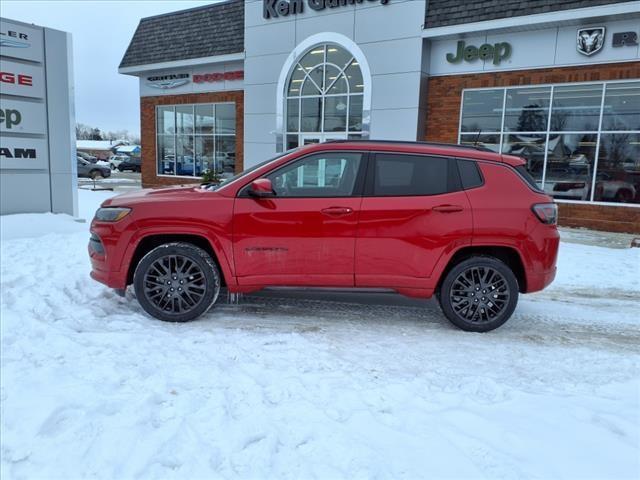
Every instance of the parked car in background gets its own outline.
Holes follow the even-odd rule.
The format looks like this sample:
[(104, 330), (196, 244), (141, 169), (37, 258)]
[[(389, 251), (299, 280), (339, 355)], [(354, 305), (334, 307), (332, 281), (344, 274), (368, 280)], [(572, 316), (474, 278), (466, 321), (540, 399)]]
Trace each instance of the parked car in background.
[(122, 172), (126, 171), (137, 172), (141, 172), (141, 161), (140, 157), (129, 157), (128, 159), (121, 162), (117, 167), (118, 171)]
[(109, 167), (95, 164), (88, 161), (77, 155), (77, 176), (81, 178), (88, 178), (95, 179), (106, 178), (111, 176), (111, 171)]
[(623, 203), (630, 203), (636, 198), (637, 192), (636, 187), (629, 182), (622, 180), (617, 180), (607, 173), (602, 172), (597, 174), (594, 199), (596, 201), (611, 201)]
[(79, 156), (85, 160), (91, 163), (96, 163), (98, 160), (98, 158), (85, 152), (79, 151), (77, 151), (77, 156)]
[(112, 170), (115, 170), (121, 163), (129, 160), (131, 158), (127, 155), (123, 154), (114, 154), (116, 155), (111, 155), (108, 160), (108, 162)]
[(389, 289), (411, 297), (428, 298), (436, 294), (446, 318), (461, 329), (478, 332), (493, 330), (507, 321), (515, 310), (519, 294), (540, 291), (554, 280), (559, 240), (556, 203), (540, 189), (528, 173), (523, 159), (472, 147), (410, 142), (337, 141), (297, 148), (243, 172), (216, 186), (189, 186), (131, 192), (104, 201), (91, 223), (89, 249), (93, 278), (121, 292), (132, 284), (143, 310), (160, 320), (179, 322), (192, 320), (212, 308), (223, 285), (232, 293), (250, 292), (271, 286)]

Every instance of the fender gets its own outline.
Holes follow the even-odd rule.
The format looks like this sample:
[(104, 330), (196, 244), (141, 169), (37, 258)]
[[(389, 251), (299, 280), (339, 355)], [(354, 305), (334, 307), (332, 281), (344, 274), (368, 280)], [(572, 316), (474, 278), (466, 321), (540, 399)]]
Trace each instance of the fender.
[(148, 237), (158, 235), (192, 235), (201, 237), (207, 240), (217, 258), (225, 280), (228, 286), (233, 286), (237, 284), (236, 278), (230, 264), (222, 244), (216, 234), (212, 235), (210, 229), (189, 227), (188, 229), (182, 228), (178, 225), (174, 226), (164, 225), (163, 226), (149, 227), (137, 230), (132, 237), (123, 256), (120, 270), (125, 272), (129, 269), (134, 253), (142, 240)]
[(443, 253), (433, 270), (433, 274), (430, 278), (430, 284), (431, 288), (435, 289), (442, 277), (448, 265), (458, 252), (468, 247), (487, 247), (508, 248), (515, 251), (518, 255), (526, 273), (527, 273), (527, 265), (526, 260), (523, 256), (523, 249), (520, 241), (516, 239), (510, 239), (490, 242), (486, 241), (479, 241), (469, 239), (465, 242), (456, 242), (457, 245), (452, 244), (452, 248)]

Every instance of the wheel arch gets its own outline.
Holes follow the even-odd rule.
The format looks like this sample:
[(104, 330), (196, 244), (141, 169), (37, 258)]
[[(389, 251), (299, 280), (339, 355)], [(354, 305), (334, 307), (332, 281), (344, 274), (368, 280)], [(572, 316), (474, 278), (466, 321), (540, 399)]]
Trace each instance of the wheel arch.
[(441, 273), (436, 286), (436, 291), (438, 291), (444, 279), (452, 268), (459, 263), (469, 258), (476, 256), (489, 256), (498, 259), (507, 265), (512, 271), (516, 277), (520, 293), (525, 293), (527, 290), (527, 279), (523, 261), (520, 253), (515, 247), (501, 245), (499, 246), (488, 246), (464, 246), (457, 250), (450, 258), (445, 268)]
[(182, 242), (189, 243), (205, 250), (212, 258), (216, 264), (221, 274), (222, 286), (227, 286), (229, 280), (227, 277), (229, 274), (227, 265), (221, 262), (221, 257), (212, 243), (206, 235), (191, 233), (170, 233), (150, 233), (143, 236), (137, 243), (133, 252), (131, 259), (128, 264), (126, 280), (126, 285), (133, 284), (133, 276), (136, 268), (141, 259), (149, 252), (153, 249), (164, 244), (174, 242)]

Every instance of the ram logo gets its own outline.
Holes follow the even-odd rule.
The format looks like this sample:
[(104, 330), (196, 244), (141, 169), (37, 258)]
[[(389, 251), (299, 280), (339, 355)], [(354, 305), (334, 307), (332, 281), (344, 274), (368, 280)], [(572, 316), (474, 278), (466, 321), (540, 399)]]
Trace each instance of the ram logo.
[(604, 44), (605, 34), (605, 27), (594, 27), (590, 28), (585, 28), (577, 30), (577, 51), (583, 55), (590, 56), (601, 50)]

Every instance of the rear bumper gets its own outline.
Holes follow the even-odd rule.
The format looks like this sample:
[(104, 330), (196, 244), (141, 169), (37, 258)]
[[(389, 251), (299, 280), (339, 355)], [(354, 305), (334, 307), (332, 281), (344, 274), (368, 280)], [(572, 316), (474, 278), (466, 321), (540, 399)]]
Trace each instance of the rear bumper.
[(552, 269), (545, 272), (539, 273), (530, 273), (527, 277), (527, 292), (525, 293), (530, 293), (542, 290), (552, 283), (556, 276), (557, 268), (553, 267)]

